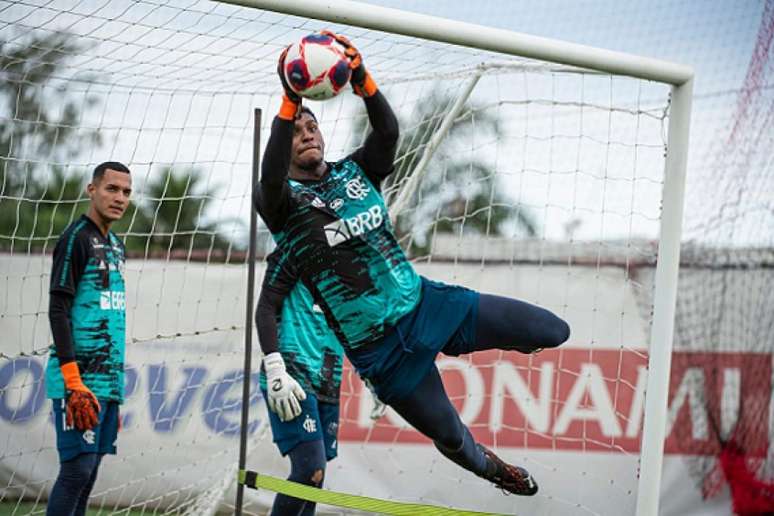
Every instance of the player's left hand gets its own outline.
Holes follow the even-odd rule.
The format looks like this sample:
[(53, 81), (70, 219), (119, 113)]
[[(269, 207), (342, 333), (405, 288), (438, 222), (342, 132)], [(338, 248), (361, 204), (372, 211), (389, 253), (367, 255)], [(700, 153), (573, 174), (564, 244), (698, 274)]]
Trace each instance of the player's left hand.
[(268, 404), (270, 409), (278, 415), (281, 421), (285, 422), (290, 421), (302, 413), (300, 402), (306, 399), (306, 394), (300, 384), (286, 372), (284, 361), (278, 351), (265, 356), (263, 361), (267, 376)]
[(66, 394), (66, 421), (68, 425), (73, 426), (80, 431), (90, 430), (96, 427), (99, 422), (99, 416), (100, 406), (98, 401), (91, 391), (87, 390), (68, 390)]
[(292, 90), (288, 83), (284, 73), (285, 60), (290, 46), (289, 44), (281, 53), (278, 59), (277, 72), (286, 97), (294, 104), (301, 104), (302, 100), (300, 96)]
[(357, 48), (353, 45), (349, 39), (342, 35), (324, 29), (321, 34), (331, 37), (344, 48), (344, 53), (350, 62), (349, 66), (352, 71), (351, 76), (350, 83), (356, 95), (363, 97), (369, 97), (376, 93), (377, 88), (375, 83), (366, 69), (363, 63), (362, 57)]
[(370, 392), (373, 404), (370, 414), (370, 419), (374, 420), (378, 420), (386, 413), (387, 405), (380, 400), (375, 391), (371, 383), (368, 379), (364, 379), (364, 383)]

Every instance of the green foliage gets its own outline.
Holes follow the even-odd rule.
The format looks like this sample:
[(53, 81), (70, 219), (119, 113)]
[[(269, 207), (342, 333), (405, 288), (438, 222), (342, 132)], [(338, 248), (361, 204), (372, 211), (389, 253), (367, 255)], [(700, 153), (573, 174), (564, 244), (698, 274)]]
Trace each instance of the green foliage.
[[(87, 111), (98, 106), (101, 98), (89, 92), (88, 84), (94, 77), (67, 75), (67, 60), (85, 49), (69, 33), (34, 34), (11, 41), (0, 41), (0, 251), (28, 253), (34, 250), (51, 250), (57, 238), (69, 224), (88, 209), (85, 187), (91, 176), (91, 171), (81, 167), (66, 169), (51, 163), (66, 163), (81, 154), (83, 149), (101, 145), (99, 131), (82, 129), (81, 120)], [(213, 198), (214, 190), (202, 184), (201, 174), (196, 168), (179, 172), (166, 168), (145, 186), (143, 197), (129, 206), (122, 219), (114, 224), (112, 229), (124, 238), (129, 253), (156, 256), (182, 252), (190, 254), (193, 249), (227, 250), (231, 242), (215, 233), (215, 224), (204, 222), (204, 216)], [(84, 86), (83, 91), (72, 91), (77, 84)], [(142, 190), (135, 184), (135, 192)]]
[[(67, 57), (80, 51), (84, 48), (75, 42), (73, 36), (66, 33), (52, 33), (44, 35), (33, 34), (24, 44), (0, 40), (0, 194), (7, 195), (23, 193), (23, 184), (36, 181), (35, 172), (42, 167), (43, 161), (64, 163), (85, 147), (100, 145), (99, 132), (79, 128), (82, 112), (98, 103), (97, 95), (81, 92), (73, 92), (68, 89), (71, 82), (63, 78)], [(90, 77), (80, 76), (78, 81), (89, 81)]]
[[(507, 225), (515, 225), (517, 232), (531, 237), (537, 233), (537, 223), (533, 215), (523, 207), (515, 204), (504, 193), (496, 177), (479, 150), (469, 151), (471, 142), (494, 141), (503, 135), (502, 122), (488, 111), (470, 105), (464, 108), (435, 153), (403, 213), (398, 216), (396, 232), (400, 239), (409, 238), (408, 247), (412, 255), (422, 255), (428, 251), (430, 235), (434, 232), (447, 233), (471, 233), (503, 236)], [(393, 193), (387, 200), (394, 200), (398, 185), (402, 184), (415, 169), (432, 138), (438, 131), (446, 115), (456, 100), (451, 97), (432, 93), (416, 102), (416, 108), (409, 119), (400, 121), (401, 137), (397, 154), (396, 171), (384, 182), (383, 191)], [(363, 115), (354, 129), (355, 135), (362, 138), (367, 132), (367, 118)]]
[(143, 188), (145, 198), (140, 215), (136, 218), (126, 239), (127, 246), (141, 246), (153, 254), (181, 251), (189, 252), (194, 249), (212, 249), (227, 250), (230, 246), (230, 241), (217, 234), (217, 225), (213, 222), (206, 222), (204, 216), (216, 195), (216, 190), (203, 184), (203, 176), (197, 168), (179, 171), (166, 167)]

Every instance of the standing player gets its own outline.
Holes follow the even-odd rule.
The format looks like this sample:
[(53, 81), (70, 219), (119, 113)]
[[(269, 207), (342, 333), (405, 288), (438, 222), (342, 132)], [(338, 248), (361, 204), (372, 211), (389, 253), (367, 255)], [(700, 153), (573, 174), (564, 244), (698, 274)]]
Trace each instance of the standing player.
[(124, 270), (125, 252), (123, 243), (110, 229), (111, 224), (120, 219), (128, 206), (131, 192), (130, 170), (119, 162), (105, 162), (96, 167), (87, 189), (90, 202), (88, 212), (70, 225), (60, 237), (54, 251), (51, 275), (49, 317), (54, 344), (51, 350), (46, 372), (47, 396), (53, 400), (54, 418), (60, 462), (60, 471), (49, 498), (47, 514), (53, 516), (85, 514), (89, 496), (94, 484), (103, 454), (116, 454), (115, 443), (119, 429), (119, 407), (124, 395), (125, 306)]
[(344, 47), (352, 68), (351, 83), (356, 94), (363, 97), (372, 129), (363, 146), (340, 162), (324, 162), (324, 142), (313, 113), (300, 105), (300, 98), (287, 87), (282, 72), (285, 54), (280, 56), (280, 76), (285, 92), (282, 106), (273, 124), (262, 165), (262, 174), (255, 201), (258, 210), (273, 235), (285, 265), (311, 293), (358, 373), (372, 384), (379, 398), (430, 439), (447, 458), (510, 493), (533, 496), (539, 487), (527, 470), (504, 463), (491, 451), (476, 443), (448, 398), (434, 362), (437, 352), (454, 355), (495, 348), (531, 353), (540, 349), (558, 346), (569, 338), (569, 326), (551, 312), (521, 301), (479, 293), (461, 287), (445, 285), (419, 277), (396, 241), (380, 189), (381, 181), (391, 173), (399, 134), (396, 116), (363, 65), (361, 55), (347, 39), (330, 33)]
[[(320, 488), (323, 484), (326, 464), (337, 456), (338, 447), (339, 405), (343, 350), (310, 293), (284, 265), (279, 252), (275, 251), (267, 257), (267, 268), (256, 311), (256, 322), (261, 348), (264, 355), (260, 384), (267, 406), (274, 441), (283, 456), (288, 456), (291, 463), (291, 471), (288, 480)], [(272, 516), (295, 514), (306, 516), (314, 514), (316, 503), (278, 493), (272, 508)], [(371, 416), (374, 420), (383, 415), (385, 406), (374, 397), (374, 406)]]
[[(316, 487), (322, 487), (326, 463), (337, 456), (337, 437), (339, 421), (339, 395), (342, 367), (342, 349), (335, 336), (330, 330), (308, 290), (300, 283), (296, 283), (283, 265), (279, 251), (275, 251), (267, 257), (267, 268), (256, 312), (256, 321), (260, 344), (264, 357), (260, 380), (264, 398), (268, 403), (270, 423), (274, 441), (283, 456), (289, 456), (292, 468), (288, 480)], [(309, 516), (315, 513), (316, 503), (278, 493), (272, 508), (272, 516), (295, 515)]]

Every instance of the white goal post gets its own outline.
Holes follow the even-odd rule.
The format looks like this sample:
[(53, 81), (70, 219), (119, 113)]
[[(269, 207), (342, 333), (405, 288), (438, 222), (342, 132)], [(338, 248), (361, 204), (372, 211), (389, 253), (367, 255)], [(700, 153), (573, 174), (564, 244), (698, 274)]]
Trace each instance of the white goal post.
[(637, 515), (657, 515), (667, 411), (667, 402), (679, 263), (685, 180), (693, 84), (693, 72), (690, 67), (668, 62), (503, 30), (413, 13), (409, 17), (402, 11), (343, 0), (330, 1), (310, 0), (217, 0), (226, 3), (387, 32), (576, 67), (584, 69), (654, 81), (671, 85), (670, 113), (662, 199), (662, 211), (655, 281), (653, 316), (648, 357), (648, 386), (644, 412), (644, 425), (640, 459), (640, 473), (637, 498)]

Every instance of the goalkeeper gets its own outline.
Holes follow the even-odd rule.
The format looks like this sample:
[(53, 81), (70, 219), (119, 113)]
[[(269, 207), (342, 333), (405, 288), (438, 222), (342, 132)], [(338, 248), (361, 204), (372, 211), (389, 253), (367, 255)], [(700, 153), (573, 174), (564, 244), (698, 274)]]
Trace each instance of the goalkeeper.
[[(339, 421), (339, 395), (342, 367), (342, 348), (329, 328), (307, 289), (301, 284), (291, 280), (279, 252), (275, 251), (268, 256), (263, 285), (256, 311), (256, 321), (260, 344), (264, 355), (260, 384), (269, 409), (269, 418), (274, 441), (283, 456), (289, 456), (292, 468), (288, 480), (322, 488), (326, 463), (337, 456), (337, 436)], [(316, 503), (278, 493), (273, 504), (272, 515), (313, 515)]]
[(475, 441), (448, 398), (434, 361), (438, 351), (453, 356), (493, 348), (531, 353), (540, 349), (558, 346), (569, 338), (569, 325), (553, 313), (521, 301), (485, 294), (420, 278), (396, 241), (380, 189), (381, 182), (391, 173), (399, 134), (396, 116), (364, 67), (359, 51), (345, 38), (329, 33), (344, 47), (352, 69), (351, 83), (355, 93), (363, 98), (372, 128), (362, 147), (339, 162), (324, 162), (324, 140), (312, 112), (301, 106), (300, 98), (286, 85), (282, 71), (285, 53), (280, 56), (280, 76), (285, 92), (280, 112), (274, 121), (262, 164), (262, 172), (254, 203), (274, 238), (287, 267), (310, 292), (358, 373), (372, 384), (378, 397), (397, 411), (409, 423), (432, 440), (442, 455), (507, 492), (533, 496), (539, 487), (527, 470), (506, 463)]
[(125, 306), (124, 270), (125, 252), (123, 243), (110, 229), (111, 225), (121, 218), (129, 204), (131, 192), (130, 170), (119, 162), (105, 162), (95, 168), (87, 190), (90, 201), (88, 211), (66, 229), (55, 246), (51, 274), (49, 316), (53, 341), (46, 371), (47, 396), (53, 400), (54, 421), (60, 470), (48, 500), (47, 515), (84, 515), (103, 455), (116, 453), (115, 443), (120, 426), (119, 406), (124, 398)]

